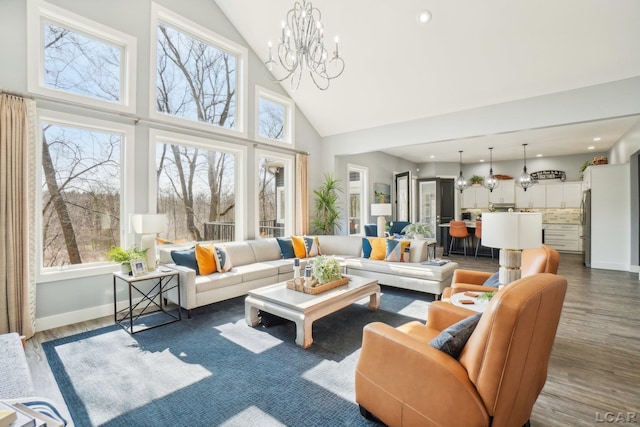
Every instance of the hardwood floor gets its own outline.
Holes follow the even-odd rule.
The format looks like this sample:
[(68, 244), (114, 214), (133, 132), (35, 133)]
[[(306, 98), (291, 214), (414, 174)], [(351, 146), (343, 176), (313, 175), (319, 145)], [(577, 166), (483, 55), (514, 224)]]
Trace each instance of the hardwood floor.
[[(584, 268), (581, 255), (562, 254), (558, 273), (567, 278), (569, 284), (562, 315), (549, 365), (547, 382), (535, 405), (531, 419), (531, 426), (589, 426), (614, 423), (640, 425), (640, 340), (639, 332), (640, 320), (640, 282), (637, 274), (633, 273)], [(113, 318), (109, 316), (100, 319), (37, 333), (33, 338), (27, 341), (26, 353), (38, 394), (63, 404), (63, 399), (58, 390), (41, 347), (42, 342), (112, 324)], [(496, 272), (498, 266), (497, 260), (458, 256), (448, 257), (464, 268)]]

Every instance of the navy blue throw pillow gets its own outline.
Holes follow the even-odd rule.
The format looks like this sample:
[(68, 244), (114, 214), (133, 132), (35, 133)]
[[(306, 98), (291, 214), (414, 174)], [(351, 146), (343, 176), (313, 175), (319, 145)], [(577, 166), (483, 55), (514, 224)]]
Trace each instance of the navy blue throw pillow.
[(195, 247), (184, 250), (175, 250), (171, 251), (171, 255), (172, 259), (176, 265), (184, 266), (192, 269), (196, 271), (196, 275), (200, 275), (197, 263), (195, 253)]
[(281, 250), (281, 255), (283, 259), (295, 258), (295, 254), (291, 237), (282, 238), (284, 237), (276, 237)]
[(456, 359), (459, 357), (461, 352), (477, 325), (483, 313), (478, 313), (456, 323), (445, 329), (429, 343), (433, 347), (447, 354)]
[(497, 272), (493, 274), (483, 283), (484, 288), (485, 287), (498, 288), (500, 284), (499, 281), (499, 272)]

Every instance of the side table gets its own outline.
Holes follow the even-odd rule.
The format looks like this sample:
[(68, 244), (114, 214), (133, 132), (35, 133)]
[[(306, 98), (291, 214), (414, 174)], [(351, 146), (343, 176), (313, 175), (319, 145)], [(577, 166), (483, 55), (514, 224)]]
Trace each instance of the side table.
[[(161, 269), (136, 277), (117, 272), (113, 272), (114, 312), (114, 321), (131, 334), (161, 326), (181, 320), (180, 291), (180, 279), (178, 271), (167, 269)], [(128, 306), (118, 310), (117, 305), (117, 282), (124, 282), (128, 289)], [(177, 314), (167, 310), (166, 301), (166, 293), (173, 288), (177, 290), (178, 299)], [(158, 323), (154, 322), (150, 325), (136, 325), (137, 320), (154, 314), (168, 319), (164, 322)], [(135, 326), (140, 326), (136, 331)]]
[[(451, 304), (476, 312), (484, 312), (488, 305), (489, 301), (488, 299), (479, 299), (478, 295), (484, 292), (466, 292), (470, 295), (465, 295), (465, 292), (460, 292), (451, 295), (449, 300)], [(473, 296), (469, 294), (474, 294)]]

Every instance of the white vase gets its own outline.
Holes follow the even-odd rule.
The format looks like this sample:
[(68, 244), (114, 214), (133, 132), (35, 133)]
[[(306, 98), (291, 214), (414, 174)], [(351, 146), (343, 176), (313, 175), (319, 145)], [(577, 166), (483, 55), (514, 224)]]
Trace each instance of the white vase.
[(423, 239), (425, 238), (424, 234), (414, 234), (414, 239), (421, 240), (419, 239)]
[(128, 275), (131, 271), (131, 267), (130, 263), (122, 263), (120, 264), (121, 274), (126, 275)]

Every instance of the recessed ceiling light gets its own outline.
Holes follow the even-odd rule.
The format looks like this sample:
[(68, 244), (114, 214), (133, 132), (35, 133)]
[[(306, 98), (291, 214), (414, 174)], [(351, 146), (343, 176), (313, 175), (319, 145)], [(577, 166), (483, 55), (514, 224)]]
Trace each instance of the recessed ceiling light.
[(544, 155), (540, 154), (537, 154), (536, 157), (541, 157)]
[(426, 10), (419, 11), (416, 18), (418, 23), (423, 24), (425, 24), (430, 21), (432, 16), (430, 11)]
[(431, 159), (435, 158), (435, 155), (430, 155), (430, 157)]
[(600, 137), (594, 137), (593, 140), (595, 142), (601, 141), (603, 139)]
[(484, 159), (480, 159), (480, 160), (478, 161), (482, 163), (486, 161)]
[(590, 146), (589, 145), (588, 150), (594, 150), (595, 148), (595, 146)]

